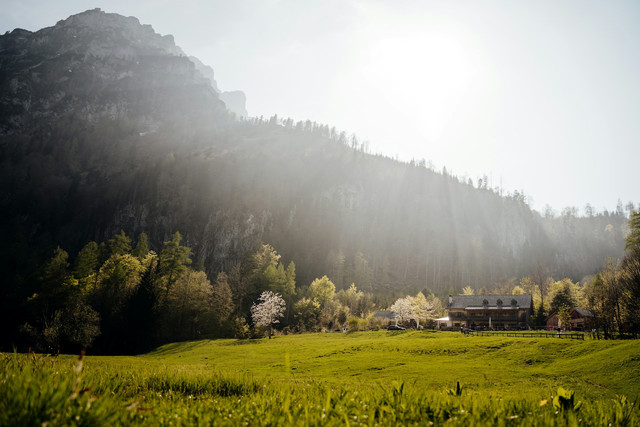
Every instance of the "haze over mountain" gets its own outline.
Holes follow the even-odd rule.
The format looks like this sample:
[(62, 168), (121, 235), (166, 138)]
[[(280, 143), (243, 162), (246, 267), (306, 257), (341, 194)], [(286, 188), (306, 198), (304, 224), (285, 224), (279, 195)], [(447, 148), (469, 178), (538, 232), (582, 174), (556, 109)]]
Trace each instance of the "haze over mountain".
[(355, 282), (359, 289), (385, 294), (424, 289), (446, 292), (468, 286), (479, 288), (524, 275), (540, 263), (556, 278), (567, 276), (577, 280), (598, 270), (607, 256), (622, 256), (627, 219), (623, 208), (582, 218), (569, 209), (559, 217), (543, 217), (530, 209), (521, 193), (502, 195), (489, 188), (486, 179), (474, 183), (432, 170), (424, 163), (405, 163), (367, 152), (366, 144), (325, 124), (284, 119), (240, 119), (243, 95), (220, 94), (211, 69), (177, 48), (171, 35), (162, 36), (137, 20), (95, 9), (69, 17), (54, 26), (34, 32), (17, 29), (0, 37), (0, 209), (1, 269), (6, 278), (4, 294), (25, 281), (58, 245), (74, 253), (89, 240), (103, 241), (122, 230), (133, 236), (145, 231), (155, 249), (179, 230), (209, 276), (238, 264), (264, 241), (274, 246), (286, 260), (296, 261), (298, 282), (303, 285), (326, 273), (341, 288)]
[[(253, 117), (277, 115), (326, 123), (369, 141), (372, 152), (406, 160), (426, 158), (439, 171), (444, 166), (457, 175), (470, 177), (474, 182), (486, 174), (492, 188), (502, 186), (505, 192), (524, 191), (531, 206), (542, 213), (548, 203), (558, 215), (565, 206), (576, 206), (583, 214), (587, 203), (599, 211), (616, 209), (617, 200), (640, 202), (639, 174), (633, 160), (640, 157), (640, 123), (635, 119), (640, 106), (640, 86), (636, 77), (640, 72), (640, 4), (623, 0), (601, 3), (576, 0), (515, 3), (503, 0), (450, 2), (330, 0), (298, 2), (291, 0), (272, 2), (205, 0), (163, 2), (162, 7), (151, 1), (98, 0), (90, 6), (137, 17), (163, 34), (173, 34), (186, 52), (215, 67), (221, 90), (242, 89), (248, 96), (248, 111)], [(0, 20), (0, 34), (18, 27), (35, 31), (88, 7), (80, 1), (5, 0)]]

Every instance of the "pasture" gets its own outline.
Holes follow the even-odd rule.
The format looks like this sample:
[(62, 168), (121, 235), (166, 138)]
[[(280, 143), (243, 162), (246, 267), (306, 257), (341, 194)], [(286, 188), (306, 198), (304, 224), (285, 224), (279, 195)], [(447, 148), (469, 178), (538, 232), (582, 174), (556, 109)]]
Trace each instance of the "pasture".
[(477, 337), (453, 333), (424, 331), (370, 332), (290, 335), (258, 340), (212, 340), (169, 344), (141, 356), (86, 356), (80, 365), (76, 356), (2, 354), (0, 381), (0, 424), (65, 424), (88, 425), (104, 424), (243, 425), (318, 425), (335, 424), (368, 425), (422, 424), (481, 425), (639, 425), (640, 415), (637, 403), (640, 389), (640, 344), (636, 341), (574, 341), (545, 338)]

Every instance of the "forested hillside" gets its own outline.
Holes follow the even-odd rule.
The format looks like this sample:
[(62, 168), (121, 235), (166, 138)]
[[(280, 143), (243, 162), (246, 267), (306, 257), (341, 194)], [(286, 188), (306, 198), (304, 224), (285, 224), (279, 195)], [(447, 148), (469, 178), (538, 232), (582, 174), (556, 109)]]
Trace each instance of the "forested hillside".
[(386, 296), (427, 289), (436, 292), (453, 292), (466, 286), (491, 288), (498, 281), (526, 275), (540, 264), (554, 277), (578, 280), (599, 270), (606, 257), (622, 257), (627, 219), (622, 209), (580, 217), (571, 208), (554, 217), (532, 211), (521, 194), (501, 195), (483, 182), (469, 182), (428, 168), (422, 163), (405, 163), (369, 153), (356, 138), (310, 121), (296, 123), (289, 119), (239, 119), (227, 109), (211, 83), (167, 35), (163, 37), (134, 19), (95, 10), (76, 15), (38, 32), (16, 30), (0, 37), (0, 268), (3, 302), (30, 283), (57, 246), (75, 255), (88, 241), (107, 241), (123, 229), (129, 237), (147, 233), (150, 247), (159, 252), (176, 230), (182, 232), (183, 244), (191, 248), (194, 261), (212, 277), (239, 264), (264, 243), (272, 245), (287, 263), (294, 260), (299, 287), (325, 274), (341, 289), (355, 283), (359, 289)]

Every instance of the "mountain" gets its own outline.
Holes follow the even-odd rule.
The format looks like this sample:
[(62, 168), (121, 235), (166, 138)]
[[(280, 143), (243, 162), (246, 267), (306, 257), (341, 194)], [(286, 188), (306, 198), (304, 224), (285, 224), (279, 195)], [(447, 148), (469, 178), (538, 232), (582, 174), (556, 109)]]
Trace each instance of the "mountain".
[(24, 285), (58, 244), (73, 255), (89, 240), (104, 241), (122, 230), (132, 236), (147, 232), (152, 248), (158, 249), (177, 230), (210, 276), (239, 264), (264, 241), (274, 246), (285, 260), (296, 261), (298, 283), (303, 286), (327, 273), (340, 288), (355, 282), (359, 289), (390, 295), (424, 289), (445, 293), (469, 285), (478, 289), (527, 274), (540, 264), (552, 275), (577, 280), (598, 270), (607, 256), (622, 256), (627, 217), (620, 211), (580, 219), (569, 209), (559, 217), (543, 217), (531, 210), (519, 193), (503, 196), (491, 189), (412, 163), (402, 163), (383, 156), (369, 154), (358, 141), (326, 125), (273, 117), (268, 120), (245, 118), (244, 94), (220, 93), (211, 68), (185, 55), (170, 36), (161, 36), (136, 19), (93, 9), (34, 32), (17, 29), (0, 37), (0, 271), (5, 278), (3, 296)]
[(216, 94), (220, 91), (175, 44), (172, 36), (160, 36), (148, 25), (141, 25), (136, 18), (107, 13), (95, 9), (68, 18), (51, 27), (33, 33), (18, 28), (0, 39), (2, 55), (2, 97), (0, 101), (0, 134), (15, 133), (23, 128), (47, 123), (47, 118), (55, 119), (61, 115), (72, 113), (92, 122), (105, 118), (118, 119), (134, 116), (140, 121), (141, 128), (152, 129), (158, 125), (157, 119), (166, 114), (191, 115), (199, 108), (225, 109)]
[(213, 88), (218, 94), (220, 98), (231, 112), (235, 113), (238, 118), (244, 117), (248, 117), (248, 113), (246, 109), (246, 95), (241, 91), (228, 91), (222, 92), (218, 87), (214, 75), (214, 70), (209, 66), (204, 64), (197, 57), (190, 56), (189, 58), (191, 62), (193, 62), (196, 68), (204, 77), (208, 79)]

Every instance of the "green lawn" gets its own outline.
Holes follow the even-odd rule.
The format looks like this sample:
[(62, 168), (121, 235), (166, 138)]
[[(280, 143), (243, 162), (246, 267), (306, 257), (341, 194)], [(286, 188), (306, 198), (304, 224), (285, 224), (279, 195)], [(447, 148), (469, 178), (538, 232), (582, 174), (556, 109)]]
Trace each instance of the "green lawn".
[(372, 385), (389, 383), (393, 380), (403, 381), (424, 389), (437, 390), (454, 385), (458, 381), (472, 389), (491, 393), (497, 396), (511, 396), (514, 392), (539, 397), (551, 395), (559, 385), (566, 385), (595, 398), (610, 397), (620, 394), (636, 397), (640, 389), (640, 343), (636, 341), (569, 341), (550, 338), (526, 339), (495, 337), (470, 337), (455, 333), (437, 332), (381, 332), (340, 333), (279, 336), (269, 340), (221, 340), (171, 344), (132, 360), (156, 364), (185, 367), (202, 372), (220, 372), (244, 375), (260, 380), (313, 380), (341, 384), (353, 384)]
[[(35, 387), (38, 382), (71, 378), (66, 386), (73, 393), (75, 381), (82, 384), (76, 390), (88, 388), (86, 399), (100, 397), (91, 404), (102, 410), (108, 423), (243, 424), (323, 424), (327, 423), (378, 424), (441, 422), (447, 421), (456, 425), (538, 425), (575, 423), (587, 425), (637, 423), (640, 419), (635, 401), (640, 392), (640, 341), (568, 341), (551, 338), (472, 337), (457, 333), (405, 331), (399, 332), (373, 332), (290, 335), (258, 340), (216, 340), (168, 344), (146, 355), (131, 357), (86, 356), (80, 381), (70, 368), (75, 357), (64, 356), (56, 360), (40, 357), (36, 363), (21, 355), (3, 355), (5, 383), (0, 382), (0, 394), (22, 393), (28, 395), (31, 391), (7, 389), (7, 379), (18, 369), (25, 375), (49, 370), (49, 376), (31, 380)], [(552, 405), (552, 397), (558, 395), (558, 387), (570, 388), (583, 406), (578, 410), (559, 410)], [(462, 396), (450, 395), (458, 380), (462, 386)]]

